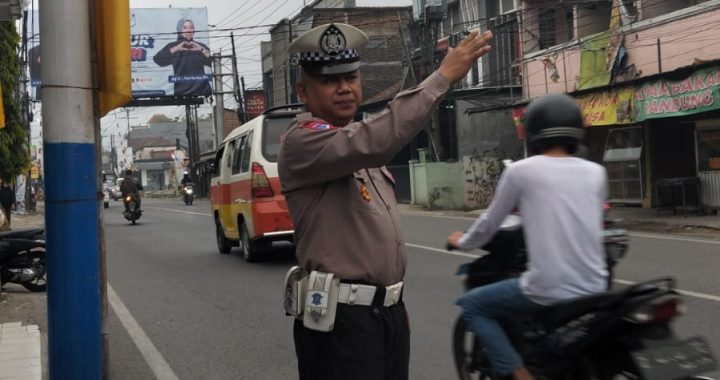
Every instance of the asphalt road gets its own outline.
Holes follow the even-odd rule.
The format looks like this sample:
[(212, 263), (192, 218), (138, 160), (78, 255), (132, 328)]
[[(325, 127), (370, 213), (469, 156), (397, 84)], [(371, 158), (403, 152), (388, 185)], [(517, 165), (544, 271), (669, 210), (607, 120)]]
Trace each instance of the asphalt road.
[[(105, 214), (109, 295), (109, 309), (107, 321), (111, 379), (151, 379), (157, 377), (168, 379), (296, 379), (296, 362), (292, 338), (292, 320), (284, 315), (281, 304), (282, 284), (285, 271), (295, 263), (290, 249), (280, 249), (258, 264), (247, 264), (234, 250), (232, 255), (220, 255), (215, 248), (214, 231), (207, 201), (198, 201), (192, 206), (185, 206), (180, 200), (146, 200), (143, 205), (145, 212), (138, 225), (132, 227), (121, 216), (121, 204), (113, 201)], [(450, 352), (450, 329), (458, 310), (454, 302), (462, 291), (461, 280), (453, 274), (460, 264), (470, 261), (471, 257), (449, 254), (440, 248), (449, 232), (466, 229), (471, 219), (429, 216), (422, 214), (403, 214), (402, 221), (408, 249), (408, 269), (404, 297), (408, 306), (412, 331), (411, 380), (455, 379)], [(720, 281), (714, 272), (720, 263), (720, 242), (666, 236), (636, 235), (632, 237), (630, 252), (618, 269), (618, 279), (625, 283), (671, 274), (678, 278), (678, 287), (689, 292), (686, 298), (689, 312), (676, 325), (680, 335), (704, 335), (711, 341), (716, 351), (720, 352), (720, 326), (714, 321), (720, 313)]]

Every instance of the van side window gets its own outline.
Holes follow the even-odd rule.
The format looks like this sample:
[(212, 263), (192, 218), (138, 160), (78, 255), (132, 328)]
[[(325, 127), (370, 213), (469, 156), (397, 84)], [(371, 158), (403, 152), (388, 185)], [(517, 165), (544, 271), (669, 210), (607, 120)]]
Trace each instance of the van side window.
[(242, 156), (242, 149), (247, 135), (243, 135), (236, 139), (234, 149), (234, 155), (233, 153), (234, 158), (232, 166), (232, 174), (236, 174), (240, 173), (240, 168)]
[(227, 148), (227, 156), (226, 167), (230, 168), (232, 166), (235, 143), (237, 142), (233, 141), (232, 141), (228, 143)]
[(222, 157), (224, 153), (224, 146), (223, 146), (221, 147), (220, 147), (216, 154), (216, 156), (213, 162), (213, 175), (216, 176), (220, 175), (221, 171), (221, 165)]
[(244, 145), (242, 157), (241, 172), (245, 173), (249, 171), (251, 158), (252, 142), (253, 135), (252, 130), (248, 135)]

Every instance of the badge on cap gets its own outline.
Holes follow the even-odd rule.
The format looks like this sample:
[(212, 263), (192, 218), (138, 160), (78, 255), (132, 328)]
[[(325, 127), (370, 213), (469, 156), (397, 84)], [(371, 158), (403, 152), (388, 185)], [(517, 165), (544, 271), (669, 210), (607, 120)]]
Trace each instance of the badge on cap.
[(331, 56), (337, 55), (346, 49), (346, 39), (344, 35), (341, 30), (337, 28), (333, 23), (325, 30), (320, 39), (320, 47), (323, 52), (324, 53)]

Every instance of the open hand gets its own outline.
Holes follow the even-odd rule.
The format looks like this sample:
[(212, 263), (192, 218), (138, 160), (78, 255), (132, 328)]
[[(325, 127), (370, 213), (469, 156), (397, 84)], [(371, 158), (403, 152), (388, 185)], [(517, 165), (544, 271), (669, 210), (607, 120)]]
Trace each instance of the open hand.
[(456, 249), (460, 248), (460, 244), (459, 243), (460, 239), (464, 236), (464, 232), (456, 231), (449, 235), (447, 239), (447, 245), (452, 248)]
[(443, 60), (438, 70), (451, 84), (458, 81), (466, 75), (477, 60), (491, 50), (489, 43), (492, 39), (492, 32), (486, 31), (481, 34), (475, 30), (466, 37), (454, 48), (450, 48), (447, 54)]

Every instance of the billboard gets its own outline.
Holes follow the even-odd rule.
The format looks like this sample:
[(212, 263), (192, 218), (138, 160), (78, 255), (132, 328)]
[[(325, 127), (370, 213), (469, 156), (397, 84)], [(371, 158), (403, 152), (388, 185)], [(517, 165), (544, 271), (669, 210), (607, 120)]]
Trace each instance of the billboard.
[[(131, 34), (129, 41), (131, 45), (132, 98), (184, 96), (211, 96), (211, 56), (209, 46), (208, 19), (206, 8), (138, 8), (130, 10)], [(39, 13), (35, 10), (30, 21), (32, 32), (28, 45), (28, 59), (33, 100), (40, 99), (39, 92), (41, 81), (40, 75), (41, 69), (39, 22)]]
[(131, 10), (131, 61), (133, 98), (180, 96), (211, 96), (211, 55), (209, 47), (208, 17), (206, 8), (140, 8)]

